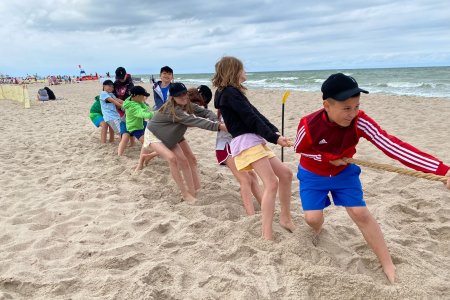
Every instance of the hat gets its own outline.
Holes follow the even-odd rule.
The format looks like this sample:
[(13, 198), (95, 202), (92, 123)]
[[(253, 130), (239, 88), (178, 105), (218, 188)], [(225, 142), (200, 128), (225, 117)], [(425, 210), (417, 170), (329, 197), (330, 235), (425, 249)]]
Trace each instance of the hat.
[(187, 89), (185, 85), (184, 84), (180, 82), (176, 82), (170, 86), (169, 91), (170, 95), (174, 96), (175, 97), (179, 96), (185, 93), (187, 93)]
[(133, 97), (134, 96), (142, 95), (147, 97), (151, 95), (141, 86), (135, 86), (130, 89), (130, 93)]
[(358, 85), (355, 79), (342, 73), (337, 73), (331, 75), (326, 79), (322, 85), (321, 90), (323, 94), (322, 98), (324, 99), (331, 98), (338, 101), (344, 101), (353, 96), (361, 92), (368, 94), (369, 92), (358, 87)]
[(163, 66), (160, 70), (160, 74), (164, 72), (173, 74), (173, 72), (172, 68), (171, 68), (168, 66)]
[(115, 72), (116, 76), (116, 79), (121, 79), (125, 78), (126, 74), (126, 72), (125, 68), (121, 67), (118, 67)]
[(204, 85), (201, 85), (197, 87), (197, 91), (200, 93), (204, 100), (207, 105), (211, 100), (212, 98), (212, 92), (210, 88), (208, 86)]
[(113, 81), (112, 81), (108, 79), (109, 80), (105, 80), (103, 83), (103, 85), (114, 85)]

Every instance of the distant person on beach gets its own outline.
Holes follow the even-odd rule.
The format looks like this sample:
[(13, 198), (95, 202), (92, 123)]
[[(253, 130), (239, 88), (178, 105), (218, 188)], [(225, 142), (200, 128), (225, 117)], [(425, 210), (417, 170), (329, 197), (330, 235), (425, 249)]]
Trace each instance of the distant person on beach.
[(44, 87), (44, 88), (47, 92), (49, 100), (56, 100), (56, 97), (53, 91), (48, 87)]
[(281, 206), (280, 225), (291, 232), (295, 229), (290, 212), (292, 173), (288, 166), (282, 163), (266, 145), (267, 141), (285, 147), (291, 146), (290, 141), (279, 133), (278, 129), (253, 106), (245, 95), (246, 87), (242, 85), (246, 80), (246, 74), (242, 62), (234, 57), (223, 57), (215, 64), (215, 73), (212, 80), (213, 86), (217, 88), (215, 95), (214, 104), (221, 114), (229, 131), (233, 138), (230, 144), (230, 150), (235, 162), (236, 170), (241, 171), (254, 170), (263, 182), (263, 193), (261, 201), (262, 221), (262, 235), (264, 239), (272, 240), (273, 236), (272, 225), (274, 213), (276, 196), (278, 190)]
[[(100, 139), (102, 144), (106, 143), (107, 136), (108, 130), (110, 127), (109, 126), (104, 120), (101, 108), (100, 97), (101, 96), (96, 96), (94, 102), (91, 107), (90, 110), (90, 118), (93, 123), (97, 128), (101, 127), (101, 134)], [(114, 132), (111, 127), (109, 131), (109, 142), (114, 142)]]
[(159, 110), (162, 106), (167, 100), (170, 94), (169, 90), (172, 84), (173, 78), (173, 71), (170, 67), (166, 66), (165, 66), (160, 69), (160, 78), (157, 82), (153, 82), (154, 107), (152, 108), (155, 110)]
[(44, 88), (40, 89), (39, 88), (37, 95), (37, 101), (41, 103), (45, 102), (43, 101), (47, 101), (49, 100), (49, 96), (47, 90)]
[(186, 86), (181, 83), (173, 83), (170, 88), (170, 95), (167, 101), (147, 124), (144, 137), (144, 145), (141, 152), (140, 165), (142, 165), (145, 158), (145, 154), (152, 150), (156, 152), (169, 163), (171, 174), (179, 189), (185, 201), (192, 203), (196, 201), (195, 197), (200, 188), (199, 176), (196, 167), (192, 168), (187, 159), (185, 153), (192, 151), (184, 135), (188, 127), (196, 127), (212, 131), (226, 131), (225, 125), (211, 119), (217, 119), (214, 113), (195, 104), (190, 103), (188, 98)]
[[(300, 196), (306, 222), (314, 231), (313, 243), (317, 245), (324, 220), (323, 210), (331, 204), (328, 194), (331, 193), (335, 205), (344, 206), (351, 218), (356, 224), (362, 233), (365, 239), (376, 255), (389, 281), (393, 284), (396, 276), (395, 268), (379, 225), (366, 206), (359, 176), (361, 171), (357, 165), (346, 163), (345, 158), (351, 158), (356, 152), (356, 146), (362, 136), (390, 157), (413, 169), (427, 173), (450, 176), (450, 167), (434, 157), (417, 149), (393, 136), (386, 133), (378, 124), (359, 108), (360, 104), (360, 93), (368, 93), (368, 91), (361, 89), (354, 78), (337, 72), (328, 77), (321, 87), (323, 103), (323, 108), (302, 118), (299, 123), (294, 147), (296, 152), (301, 154), (297, 176), (300, 181)], [(446, 185), (450, 190), (450, 178)]]
[[(134, 137), (142, 143), (144, 142), (144, 130), (147, 124), (146, 119), (150, 119), (154, 116), (154, 112), (149, 110), (149, 108), (145, 101), (150, 94), (141, 86), (134, 86), (130, 91), (130, 96), (123, 103), (123, 108), (125, 109), (126, 123), (127, 132), (123, 134), (119, 146), (118, 152), (122, 154), (124, 149), (128, 143), (130, 137)], [(148, 160), (152, 158), (158, 154), (152, 152), (147, 157)]]
[(56, 97), (54, 93), (51, 89), (46, 86), (46, 87), (43, 88), (38, 90), (37, 96), (37, 100), (40, 102), (51, 100), (56, 100)]
[(99, 97), (100, 99), (101, 109), (104, 121), (109, 125), (113, 132), (120, 133), (120, 128), (121, 118), (118, 112), (116, 107), (122, 107), (123, 101), (117, 98), (113, 93), (114, 89), (114, 83), (110, 80), (105, 80), (103, 83), (103, 89)]

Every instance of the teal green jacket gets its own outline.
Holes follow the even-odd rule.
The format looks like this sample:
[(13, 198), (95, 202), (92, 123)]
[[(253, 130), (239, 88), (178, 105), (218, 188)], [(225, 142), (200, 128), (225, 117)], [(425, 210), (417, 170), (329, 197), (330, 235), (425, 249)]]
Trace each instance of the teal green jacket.
[(131, 132), (144, 129), (144, 124), (143, 126), (144, 119), (150, 119), (154, 117), (154, 112), (150, 111), (148, 106), (146, 104), (133, 101), (130, 96), (124, 101), (123, 106), (125, 109), (126, 119), (126, 123), (127, 131)]

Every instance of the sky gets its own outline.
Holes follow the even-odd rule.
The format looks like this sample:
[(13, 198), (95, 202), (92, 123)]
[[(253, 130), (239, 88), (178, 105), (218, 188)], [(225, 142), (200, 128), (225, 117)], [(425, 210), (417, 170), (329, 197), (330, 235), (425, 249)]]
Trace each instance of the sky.
[(2, 22), (0, 29), (0, 74), (14, 76), (24, 76), (28, 74), (49, 75), (79, 75), (78, 64), (88, 73), (113, 73), (118, 66), (124, 66), (130, 74), (158, 74), (161, 67), (168, 64), (176, 73), (213, 73), (215, 63), (224, 55), (236, 56), (242, 60), (247, 71), (275, 71), (399, 67), (450, 66), (450, 6), (446, 1), (424, 0), (397, 1), (393, 0), (339, 0), (333, 1), (275, 0), (232, 0), (224, 1), (208, 0), (163, 1), (117, 0), (100, 1), (88, 0), (22, 0), (0, 2), (0, 18)]

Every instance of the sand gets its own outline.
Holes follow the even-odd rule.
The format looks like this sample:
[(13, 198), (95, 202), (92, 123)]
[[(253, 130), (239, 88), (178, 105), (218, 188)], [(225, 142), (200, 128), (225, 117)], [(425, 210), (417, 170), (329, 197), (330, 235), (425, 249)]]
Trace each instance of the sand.
[[(118, 143), (102, 145), (99, 140), (100, 133), (87, 116), (93, 97), (102, 89), (98, 82), (52, 86), (56, 95), (65, 99), (34, 105), (28, 110), (11, 101), (0, 101), (2, 112), (0, 151), (0, 299), (362, 299), (450, 299), (450, 192), (440, 183), (372, 169), (364, 168), (361, 176), (368, 207), (380, 224), (398, 272), (398, 283), (389, 285), (376, 258), (343, 208), (332, 206), (326, 210), (325, 228), (318, 247), (311, 244), (311, 231), (305, 223), (298, 198), (298, 182), (294, 175), (292, 194), (292, 213), (298, 229), (292, 234), (279, 227), (279, 207), (277, 203), (274, 227), (274, 242), (261, 240), (260, 208), (256, 216), (246, 217), (240, 198), (238, 186), (229, 170), (216, 164), (214, 151), (215, 133), (197, 129), (189, 129), (186, 137), (198, 159), (203, 189), (195, 206), (180, 202), (181, 198), (170, 175), (167, 163), (159, 157), (138, 174), (132, 174), (139, 155), (139, 147), (126, 148), (124, 158), (116, 155)], [(450, 163), (449, 139), (450, 99), (370, 95), (363, 95), (362, 108), (390, 133)], [(293, 92), (286, 103), (286, 135), (294, 139), (299, 117), (321, 108), (319, 93)], [(251, 90), (248, 94), (252, 102), (275, 124), (281, 126), (281, 91)], [(398, 165), (367, 141), (361, 141), (356, 158)], [(290, 149), (285, 149), (285, 160), (295, 174), (299, 157)], [(42, 85), (29, 85), (30, 95), (34, 95)], [(272, 145), (277, 154), (281, 150)]]

